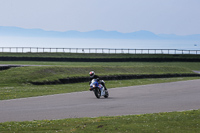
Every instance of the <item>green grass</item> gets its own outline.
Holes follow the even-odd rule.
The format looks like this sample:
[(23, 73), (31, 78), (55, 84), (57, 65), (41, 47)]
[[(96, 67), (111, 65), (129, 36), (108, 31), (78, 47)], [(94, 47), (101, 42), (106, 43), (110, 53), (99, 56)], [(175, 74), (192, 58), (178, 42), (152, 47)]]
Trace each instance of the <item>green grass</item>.
[(169, 67), (167, 66), (174, 67), (182, 67), (187, 68), (191, 70), (199, 70), (200, 72), (200, 62), (48, 62), (24, 61), (0, 61), (0, 64), (15, 65), (51, 65), (64, 66), (75, 67), (84, 66), (88, 67), (105, 66), (117, 66), (115, 67), (123, 66), (127, 66), (144, 67), (158, 66), (162, 66)]
[[(200, 63), (193, 62), (187, 63), (189, 62), (165, 63), (144, 63), (138, 62), (132, 63), (134, 62), (112, 63), (87, 63), (81, 62), (77, 63), (67, 62), (63, 63), (55, 62), (47, 62), (53, 65), (53, 64), (57, 66), (41, 66), (21, 67), (17, 67), (6, 70), (0, 71), (0, 100), (28, 97), (65, 93), (88, 90), (88, 83), (69, 84), (59, 85), (45, 85), (41, 86), (31, 85), (30, 82), (35, 82), (54, 81), (61, 78), (74, 77), (80, 76), (87, 77), (90, 70), (95, 70), (96, 74), (101, 75), (99, 76), (105, 75), (109, 75), (132, 74), (163, 74), (172, 73), (170, 74), (177, 73), (192, 73), (192, 70), (199, 70)], [(176, 81), (183, 80), (198, 79), (198, 77), (193, 78), (172, 78), (150, 79), (144, 79), (126, 80), (106, 81), (107, 87), (110, 88), (128, 86), (147, 84)], [(24, 63), (26, 64), (31, 63), (36, 64), (36, 62), (17, 62), (20, 63)], [(8, 63), (14, 63), (13, 61)]]
[(63, 78), (78, 77), (88, 77), (88, 75), (89, 71), (93, 70), (100, 76), (107, 75), (105, 76), (113, 75), (134, 74), (169, 74), (194, 73), (189, 69), (181, 67), (161, 66), (155, 66), (151, 65), (153, 66), (95, 66), (91, 67), (87, 66), (81, 67), (76, 67), (56, 66), (40, 66), (20, 67), (15, 67), (7, 70), (1, 71), (0, 72), (0, 84), (26, 84), (32, 82), (36, 82), (55, 81)]
[(188, 54), (155, 54), (112, 54), (90, 53), (0, 53), (0, 57), (46, 57), (63, 58), (200, 58), (200, 55)]
[[(57, 94), (74, 92), (85, 91), (89, 91), (89, 86), (87, 82), (83, 83), (70, 84), (50, 85), (41, 85), (39, 86), (27, 84), (17, 85), (1, 84), (0, 89), (0, 100), (12, 99), (21, 98), (38, 96), (49, 95)], [(173, 82), (177, 81), (190, 80), (200, 79), (200, 77), (180, 77), (178, 78), (161, 78), (155, 79), (151, 78), (147, 79), (140, 79), (126, 80), (122, 80), (104, 81), (106, 82), (106, 86), (108, 89), (112, 88), (129, 86), (142, 85), (158, 83)]]
[(127, 132), (131, 133), (133, 132), (142, 133), (146, 132), (147, 133), (153, 133), (157, 132), (168, 133), (172, 133), (176, 132), (181, 133), (195, 133), (200, 132), (200, 110), (193, 110), (189, 111), (177, 112), (162, 113), (146, 114), (138, 115), (116, 116), (108, 117), (86, 118), (75, 118), (71, 119), (53, 120), (26, 121), (24, 122), (10, 122), (0, 123), (0, 133), (13, 132), (46, 132), (50, 133), (53, 132), (63, 132), (68, 133), (72, 132), (81, 133), (85, 132), (89, 133), (104, 132), (115, 133), (117, 132), (122, 133)]

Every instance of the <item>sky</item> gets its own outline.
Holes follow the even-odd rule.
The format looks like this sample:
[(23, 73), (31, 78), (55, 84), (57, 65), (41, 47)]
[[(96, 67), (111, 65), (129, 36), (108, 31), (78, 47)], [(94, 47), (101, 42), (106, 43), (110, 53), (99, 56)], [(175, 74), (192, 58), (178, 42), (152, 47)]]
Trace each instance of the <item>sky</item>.
[(0, 0), (0, 26), (12, 26), (30, 29), (35, 29), (33, 28), (41, 29), (49, 31), (65, 31), (74, 30), (84, 32), (96, 30), (115, 31), (124, 33), (128, 33), (137, 31), (144, 30), (150, 31), (156, 34), (172, 34), (181, 35), (200, 34), (200, 16), (199, 18), (200, 10), (199, 6), (200, 4), (200, 0)]

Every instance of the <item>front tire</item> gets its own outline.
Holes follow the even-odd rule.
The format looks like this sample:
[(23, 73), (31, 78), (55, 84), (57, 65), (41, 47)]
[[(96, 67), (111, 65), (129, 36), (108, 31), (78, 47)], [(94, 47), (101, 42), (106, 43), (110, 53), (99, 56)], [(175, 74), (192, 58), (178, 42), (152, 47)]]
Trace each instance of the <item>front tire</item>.
[(99, 99), (101, 95), (101, 92), (99, 88), (95, 88), (94, 93), (97, 99), (98, 98)]

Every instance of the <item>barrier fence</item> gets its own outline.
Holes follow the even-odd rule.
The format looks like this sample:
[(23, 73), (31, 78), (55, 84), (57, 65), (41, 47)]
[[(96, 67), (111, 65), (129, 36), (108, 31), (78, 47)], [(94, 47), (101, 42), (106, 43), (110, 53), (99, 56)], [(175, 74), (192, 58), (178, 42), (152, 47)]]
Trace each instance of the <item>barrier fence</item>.
[(0, 52), (17, 53), (46, 53), (44, 52), (53, 53), (95, 53), (118, 54), (200, 54), (200, 50), (190, 50), (172, 49), (123, 49), (105, 48), (52, 48), (34, 47), (0, 47)]

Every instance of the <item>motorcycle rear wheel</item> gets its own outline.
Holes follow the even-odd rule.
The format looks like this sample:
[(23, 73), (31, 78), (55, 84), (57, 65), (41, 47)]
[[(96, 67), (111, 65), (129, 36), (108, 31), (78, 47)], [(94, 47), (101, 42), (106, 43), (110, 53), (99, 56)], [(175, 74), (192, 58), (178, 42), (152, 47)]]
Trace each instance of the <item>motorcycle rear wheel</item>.
[(107, 90), (105, 93), (105, 96), (103, 97), (108, 98), (109, 94)]

